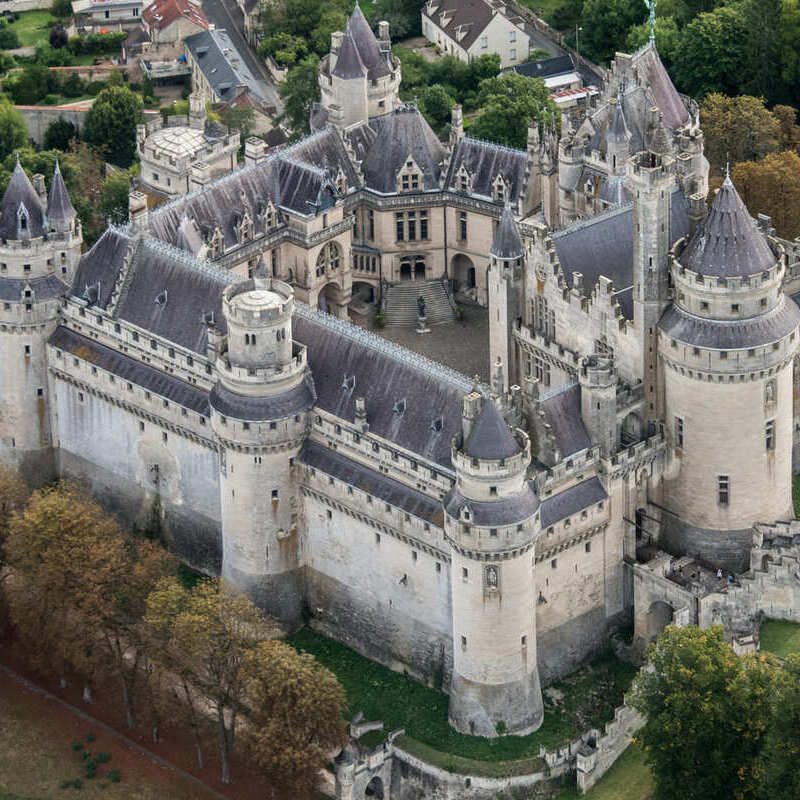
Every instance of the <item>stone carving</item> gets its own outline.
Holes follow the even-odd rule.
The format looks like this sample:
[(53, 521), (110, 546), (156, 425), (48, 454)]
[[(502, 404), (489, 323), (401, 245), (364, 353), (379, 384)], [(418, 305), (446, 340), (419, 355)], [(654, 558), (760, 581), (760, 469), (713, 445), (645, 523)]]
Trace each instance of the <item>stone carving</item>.
[(776, 389), (775, 380), (768, 380), (765, 386), (765, 406), (772, 406), (776, 401)]
[(417, 299), (418, 317), (423, 318), (425, 317), (426, 305), (424, 297), (421, 294)]
[(498, 589), (499, 577), (498, 568), (493, 565), (486, 566), (484, 571), (485, 585), (487, 589), (493, 591)]

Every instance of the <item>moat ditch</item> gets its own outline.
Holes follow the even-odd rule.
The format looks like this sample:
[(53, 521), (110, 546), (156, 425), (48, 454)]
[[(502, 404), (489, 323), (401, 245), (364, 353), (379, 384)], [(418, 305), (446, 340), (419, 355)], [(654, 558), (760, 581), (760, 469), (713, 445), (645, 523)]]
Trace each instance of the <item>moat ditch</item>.
[(493, 776), (531, 773), (543, 768), (538, 752), (541, 746), (551, 750), (567, 744), (588, 728), (599, 728), (612, 719), (636, 673), (636, 668), (618, 659), (608, 651), (544, 690), (545, 715), (542, 728), (525, 737), (507, 736), (491, 739), (461, 734), (453, 730), (447, 722), (448, 700), (447, 694), (370, 660), (344, 645), (305, 627), (286, 639), (296, 648), (309, 653), (336, 675), (347, 693), (350, 716), (361, 711), (367, 720), (382, 720), (384, 731), (367, 733), (360, 741), (374, 747), (392, 730), (404, 728), (407, 735), (396, 741), (399, 746), (427, 762), (453, 772)]

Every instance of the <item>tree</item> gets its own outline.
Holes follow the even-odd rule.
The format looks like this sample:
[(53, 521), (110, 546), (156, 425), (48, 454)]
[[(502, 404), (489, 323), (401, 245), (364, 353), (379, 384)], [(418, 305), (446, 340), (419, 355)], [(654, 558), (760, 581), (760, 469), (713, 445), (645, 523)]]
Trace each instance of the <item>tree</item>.
[(4, 159), (11, 153), (27, 144), (28, 140), (27, 128), (23, 117), (5, 97), (0, 96), (0, 158)]
[(419, 108), (428, 122), (440, 137), (446, 133), (451, 119), (451, 110), (455, 102), (442, 85), (436, 84), (423, 88), (419, 94), (418, 101)]
[(247, 682), (249, 723), (246, 735), (251, 760), (269, 777), (272, 784), (282, 789), (286, 796), (295, 796), (313, 790), (331, 752), (346, 744), (344, 714), (348, 706), (344, 690), (334, 675), (308, 654), (301, 654), (282, 641), (262, 641), (246, 655), (244, 667)]
[(719, 175), (727, 162), (734, 163), (741, 161), (758, 160), (779, 148), (781, 129), (780, 123), (772, 113), (765, 108), (763, 99), (749, 96), (729, 97), (715, 93), (707, 96), (701, 106), (701, 116), (706, 142), (705, 153), (714, 171)]
[(43, 138), (43, 147), (48, 150), (55, 149), (65, 151), (68, 149), (70, 142), (78, 136), (78, 131), (75, 125), (62, 117), (49, 124)]
[(126, 171), (110, 173), (103, 183), (100, 195), (100, 210), (104, 219), (110, 219), (113, 224), (124, 224), (128, 219), (128, 207), (130, 188), (130, 174)]
[(292, 66), (308, 53), (308, 44), (305, 39), (285, 32), (281, 32), (261, 40), (258, 51), (262, 57), (270, 57), (278, 64), (282, 66)]
[(0, 49), (13, 49), (19, 47), (20, 45), (19, 37), (14, 29), (9, 27), (7, 21), (3, 20), (0, 23)]
[(774, 226), (779, 236), (790, 239), (800, 235), (800, 156), (795, 152), (787, 150), (782, 152), (769, 154), (759, 162), (744, 162), (736, 164), (733, 169), (732, 176), (742, 198), (751, 214), (763, 213), (771, 217)]
[[(21, 579), (10, 582), (9, 597), (12, 618), (35, 665), (63, 677), (67, 668), (77, 666), (89, 644), (93, 631), (91, 626), (87, 629), (76, 615), (74, 601), (81, 596), (93, 596), (113, 578), (119, 560), (118, 545), (120, 530), (116, 522), (107, 516), (96, 502), (85, 497), (77, 487), (64, 483), (35, 492), (24, 511), (11, 519), (6, 546), (8, 562)], [(89, 681), (91, 675), (84, 673)]]
[(374, 7), (373, 19), (389, 21), (390, 29), (390, 35), (395, 42), (420, 33), (421, 17), (421, 9), (424, 4), (423, 0), (376, 0)]
[(150, 630), (161, 639), (166, 662), (176, 665), (191, 694), (195, 690), (214, 715), (222, 764), (222, 782), (231, 783), (231, 759), (235, 744), (238, 718), (242, 711), (245, 693), (245, 678), (243, 667), (246, 656), (258, 642), (275, 630), (274, 623), (268, 621), (246, 596), (219, 580), (203, 580), (187, 591), (182, 589), (174, 577), (162, 580), (148, 599), (145, 620)]
[[(679, 26), (675, 17), (667, 16), (661, 16), (656, 19), (655, 40), (658, 53), (666, 68), (670, 69), (680, 51), (680, 37)], [(629, 52), (633, 52), (646, 43), (650, 35), (650, 28), (647, 21), (630, 28), (627, 35), (626, 47)]]
[(246, 106), (240, 107), (232, 107), (227, 105), (220, 108), (218, 112), (220, 122), (232, 131), (238, 131), (240, 134), (240, 141), (242, 145), (251, 134), (255, 124), (255, 117), (254, 110), (250, 107)]
[(783, 0), (781, 14), (780, 32), (782, 40), (780, 45), (781, 63), (781, 92), (783, 100), (796, 106), (800, 105), (800, 0)]
[(320, 100), (320, 92), (317, 76), (319, 58), (313, 54), (305, 58), (295, 67), (289, 70), (286, 79), (279, 89), (280, 94), (284, 101), (284, 113), (281, 118), (286, 121), (295, 136), (309, 132), (311, 104)]
[(72, 11), (71, 0), (54, 0), (50, 10), (53, 17), (60, 18), (72, 17)]
[(5, 543), (12, 515), (22, 510), (29, 496), (28, 487), (16, 471), (0, 463), (0, 636), (3, 632), (5, 617), (5, 596), (2, 591), (3, 583), (8, 576), (6, 566)]
[(469, 128), (470, 135), (521, 149), (526, 146), (528, 125), (529, 121), (536, 119), (541, 121), (553, 114), (558, 121), (557, 110), (542, 79), (532, 79), (513, 73), (506, 73), (498, 77), (485, 80), (481, 83), (479, 92), (481, 113)]
[(59, 88), (56, 75), (48, 70), (46, 66), (36, 64), (25, 67), (22, 71), (11, 75), (4, 81), (4, 89), (13, 100), (16, 105), (29, 105), (36, 104), (49, 93), (57, 92)]
[(620, 48), (624, 45), (627, 33), (632, 26), (641, 23), (646, 15), (646, 9), (642, 0), (584, 0), (581, 24), (583, 30), (580, 41), (582, 53), (597, 62), (608, 62)]
[(745, 60), (741, 44), (748, 35), (745, 16), (739, 6), (722, 6), (709, 13), (702, 13), (686, 26), (682, 34), (680, 53), (673, 66), (674, 78), (680, 90), (699, 99), (710, 93), (739, 94), (739, 88), (745, 68)]
[(311, 32), (310, 37), (311, 49), (321, 56), (326, 54), (330, 51), (331, 35), (334, 31), (344, 31), (348, 20), (347, 15), (344, 11), (335, 8), (323, 11), (315, 26)]
[(791, 106), (783, 105), (775, 105), (772, 110), (774, 117), (778, 120), (780, 127), (780, 149), (788, 149), (796, 151), (800, 148), (800, 126), (797, 125), (797, 109)]
[(130, 166), (134, 160), (136, 145), (136, 125), (142, 120), (142, 102), (127, 86), (110, 86), (99, 93), (85, 119), (83, 131), (84, 139), (91, 145), (103, 151), (110, 162), (123, 168)]
[(765, 768), (761, 794), (762, 800), (796, 800), (800, 795), (800, 771), (797, 766), (797, 757), (800, 752), (800, 656), (792, 654), (787, 657), (784, 667), (778, 679), (776, 690), (771, 700), (772, 710), (772, 719), (765, 738), (764, 749)]
[(66, 29), (61, 25), (54, 25), (51, 29), (49, 37), (49, 44), (54, 49), (60, 49), (66, 47), (69, 38)]
[(739, 659), (725, 641), (721, 625), (708, 629), (668, 627), (646, 654), (651, 668), (642, 670), (635, 680), (632, 695), (633, 703), (648, 719), (636, 737), (643, 745), (656, 782), (655, 800), (706, 800), (713, 797), (754, 798), (763, 773), (762, 747), (770, 716), (768, 699), (777, 678), (777, 664), (764, 656)]

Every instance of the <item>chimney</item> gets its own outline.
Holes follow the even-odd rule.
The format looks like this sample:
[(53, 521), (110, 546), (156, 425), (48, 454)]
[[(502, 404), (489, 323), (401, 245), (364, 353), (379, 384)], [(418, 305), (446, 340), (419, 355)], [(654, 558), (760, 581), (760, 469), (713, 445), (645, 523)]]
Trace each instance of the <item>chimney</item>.
[(137, 190), (132, 190), (129, 194), (129, 217), (130, 227), (133, 233), (144, 233), (148, 227), (148, 215), (147, 196), (143, 193)]
[(463, 116), (463, 110), (461, 104), (456, 104), (451, 111), (450, 145), (454, 147), (457, 142), (464, 137)]
[(47, 194), (44, 175), (37, 173), (32, 176), (32, 183), (34, 188), (42, 203), (43, 207), (47, 207)]
[(462, 442), (466, 442), (471, 432), (474, 423), (477, 419), (482, 409), (483, 398), (479, 391), (473, 391), (463, 397), (462, 426)]
[(329, 66), (328, 70), (329, 74), (332, 74), (335, 68), (339, 53), (344, 37), (344, 33), (340, 31), (335, 31), (331, 33), (331, 47), (329, 59)]
[(492, 384), (493, 393), (499, 397), (502, 397), (504, 392), (504, 369), (502, 359), (499, 355), (493, 367)]
[(267, 145), (265, 141), (259, 137), (255, 136), (250, 136), (245, 142), (245, 164), (248, 165), (260, 163), (266, 159), (267, 153)]
[(357, 396), (355, 399), (355, 421), (358, 428), (363, 432), (367, 431), (369, 427), (367, 416), (365, 400), (364, 396)]
[(378, 37), (382, 45), (383, 44), (390, 45), (389, 22), (384, 20), (378, 22)]

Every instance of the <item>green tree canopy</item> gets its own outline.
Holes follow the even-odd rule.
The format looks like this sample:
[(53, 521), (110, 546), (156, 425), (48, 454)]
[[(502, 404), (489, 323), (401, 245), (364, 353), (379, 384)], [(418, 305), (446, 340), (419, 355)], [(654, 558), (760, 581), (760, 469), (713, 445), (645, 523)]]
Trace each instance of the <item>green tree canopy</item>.
[(609, 62), (613, 57), (615, 52), (624, 44), (627, 33), (632, 26), (641, 23), (646, 18), (646, 8), (642, 0), (584, 0), (583, 9), (580, 23), (583, 30), (580, 36), (580, 52), (596, 62)]
[(635, 705), (648, 719), (636, 737), (643, 745), (656, 782), (655, 800), (707, 800), (711, 798), (755, 798), (763, 772), (762, 748), (771, 713), (769, 698), (777, 680), (777, 664), (763, 656), (739, 659), (725, 640), (721, 625), (709, 629), (668, 627), (646, 654), (652, 669), (643, 669), (634, 682), (632, 697)]
[(108, 161), (123, 168), (130, 166), (134, 160), (136, 148), (136, 126), (142, 119), (142, 102), (127, 86), (110, 86), (99, 93), (85, 119), (83, 134), (85, 141), (104, 152)]
[(27, 144), (28, 140), (27, 128), (23, 117), (4, 96), (0, 96), (0, 158), (4, 159), (11, 153)]
[(63, 151), (67, 150), (71, 141), (79, 136), (78, 131), (75, 125), (62, 117), (49, 124), (43, 138), (43, 147), (48, 150), (55, 149)]
[(440, 137), (446, 133), (451, 119), (451, 110), (455, 102), (442, 85), (436, 84), (421, 89), (418, 98), (418, 107), (434, 130)]
[(526, 148), (528, 125), (531, 120), (543, 121), (552, 114), (559, 120), (555, 104), (551, 99), (542, 79), (531, 79), (512, 72), (493, 78), (487, 79), (481, 82), (479, 96), (480, 114), (469, 128), (470, 135), (516, 148)]
[(283, 117), (294, 135), (299, 136), (309, 131), (311, 104), (320, 99), (320, 91), (317, 79), (317, 75), (319, 59), (316, 55), (310, 55), (305, 58), (295, 67), (288, 72), (286, 80), (281, 85), (279, 89), (280, 94), (284, 101), (284, 112)]
[[(678, 22), (674, 16), (659, 16), (656, 21), (655, 40), (658, 53), (667, 69), (670, 69), (679, 53), (680, 43), (680, 34)], [(626, 41), (626, 47), (629, 52), (633, 52), (643, 45), (648, 41), (650, 34), (649, 24), (645, 22), (631, 28), (628, 33)]]
[(800, 655), (790, 655), (787, 659), (778, 680), (776, 689), (771, 698), (773, 710), (772, 719), (765, 738), (764, 754), (765, 768), (761, 794), (762, 800), (796, 800), (800, 795), (800, 771), (797, 760), (800, 753)]
[(285, 32), (279, 32), (262, 40), (259, 46), (259, 54), (265, 57), (270, 56), (278, 65), (291, 67), (308, 53), (308, 44), (305, 39)]
[(127, 170), (110, 173), (103, 183), (100, 195), (100, 211), (104, 219), (109, 219), (115, 224), (124, 224), (128, 219), (128, 204), (130, 189), (130, 176)]

